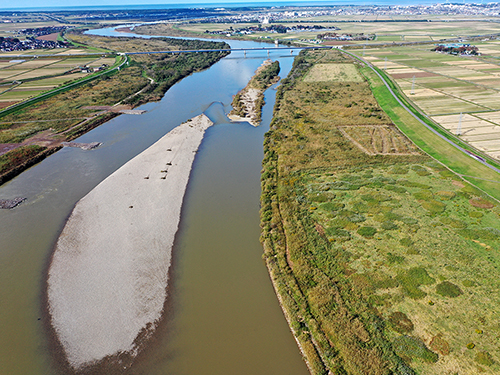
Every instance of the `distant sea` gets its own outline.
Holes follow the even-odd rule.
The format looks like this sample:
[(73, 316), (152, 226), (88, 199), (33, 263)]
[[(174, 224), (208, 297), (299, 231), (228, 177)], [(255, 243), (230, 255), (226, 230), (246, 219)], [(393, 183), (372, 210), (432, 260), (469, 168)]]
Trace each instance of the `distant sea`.
[[(363, 0), (336, 0), (334, 1), (269, 1), (241, 2), (235, 3), (231, 2), (209, 3), (149, 4), (142, 4), (130, 5), (126, 4), (118, 5), (100, 5), (78, 6), (67, 6), (29, 7), (2, 7), (0, 4), (0, 11), (74, 11), (97, 10), (107, 11), (126, 10), (159, 9), (179, 9), (222, 8), (266, 7), (281, 7), (294, 6), (298, 7), (313, 6), (345, 6), (352, 5), (361, 6), (365, 5), (392, 6), (400, 5), (404, 6), (411, 5), (428, 5), (449, 2), (451, 1), (421, 0), (373, 0), (369, 1)], [(454, 0), (453, 3), (470, 3), (479, 2), (478, 0), (474, 1)]]

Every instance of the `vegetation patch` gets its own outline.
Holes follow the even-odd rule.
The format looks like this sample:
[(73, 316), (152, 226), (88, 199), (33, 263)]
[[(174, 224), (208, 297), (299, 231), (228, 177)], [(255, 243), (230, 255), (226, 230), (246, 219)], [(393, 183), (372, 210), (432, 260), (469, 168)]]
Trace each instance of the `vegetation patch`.
[(492, 366), (495, 362), (491, 354), (486, 351), (479, 351), (481, 352), (477, 352), (474, 358), (475, 361), (479, 364), (487, 366)]
[(412, 360), (417, 358), (429, 363), (434, 363), (438, 361), (439, 356), (435, 353), (428, 349), (422, 341), (417, 338), (409, 336), (404, 335), (396, 338), (393, 343), (395, 350), (397, 354), (411, 362)]
[(489, 209), (494, 207), (495, 205), (494, 203), (486, 199), (478, 197), (477, 197), (470, 199), (469, 202), (472, 206), (479, 208), (484, 208)]
[(443, 336), (441, 335), (436, 335), (431, 340), (429, 345), (431, 349), (435, 352), (439, 353), (441, 355), (445, 356), (450, 354), (450, 350), (449, 343), (441, 337)]
[(442, 296), (455, 298), (463, 294), (462, 290), (456, 285), (452, 283), (447, 281), (444, 281), (436, 285), (436, 292)]
[(394, 312), (389, 316), (389, 320), (388, 320), (391, 327), (393, 329), (397, 332), (404, 334), (412, 332), (414, 328), (414, 326), (412, 322), (408, 317), (407, 315), (401, 312)]

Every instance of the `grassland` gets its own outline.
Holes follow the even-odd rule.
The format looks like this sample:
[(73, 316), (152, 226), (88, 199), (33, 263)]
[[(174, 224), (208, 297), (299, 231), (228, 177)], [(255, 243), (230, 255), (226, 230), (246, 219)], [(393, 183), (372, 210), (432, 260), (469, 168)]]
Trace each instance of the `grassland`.
[[(413, 135), (420, 130), (404, 123), (407, 119), (382, 91), (382, 87), (371, 76), (370, 83), (382, 106), (377, 103), (368, 82), (330, 80), (311, 82), (305, 80), (316, 62), (333, 65), (336, 70), (339, 64), (356, 64), (346, 56), (334, 51), (300, 54), (278, 93), (274, 119), (266, 136), (262, 177), (261, 220), (265, 260), (291, 327), (300, 344), (313, 374), (415, 374), (498, 374), (500, 321), (497, 315), (500, 235), (499, 203), (417, 149), (394, 125), (392, 118), (403, 131)], [(384, 142), (395, 138), (398, 152), (384, 152)], [(424, 134), (416, 143), (431, 142), (432, 138)], [(361, 74), (368, 76), (366, 67), (357, 66)], [(475, 168), (475, 164), (469, 161), (467, 168)]]
[(500, 67), (496, 57), (500, 54), (500, 44), (490, 40), (476, 43), (482, 56), (474, 57), (464, 57), (432, 52), (433, 45), (406, 46), (368, 49), (352, 51), (384, 71), (390, 76), (406, 97), (435, 122), (462, 141), (495, 160), (500, 160), (500, 119), (498, 115), (500, 111)]

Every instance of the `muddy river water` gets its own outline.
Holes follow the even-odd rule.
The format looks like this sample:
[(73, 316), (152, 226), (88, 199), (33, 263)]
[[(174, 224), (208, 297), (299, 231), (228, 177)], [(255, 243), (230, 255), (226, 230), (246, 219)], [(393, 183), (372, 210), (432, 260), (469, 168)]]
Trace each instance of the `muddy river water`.
[[(281, 311), (262, 258), (262, 248), (259, 242), (259, 198), (263, 135), (269, 129), (276, 88), (267, 89), (262, 126), (255, 128), (246, 123), (230, 123), (226, 116), (233, 96), (244, 87), (257, 68), (268, 57), (266, 51), (234, 52), (207, 70), (191, 75), (172, 87), (160, 102), (143, 105), (144, 115), (121, 115), (79, 138), (77, 142), (103, 142), (102, 147), (89, 151), (73, 148), (64, 148), (0, 188), (0, 198), (27, 197), (27, 201), (13, 210), (0, 210), (0, 374), (60, 374), (47, 326), (44, 304), (45, 278), (53, 246), (75, 204), (107, 176), (179, 124), (201, 113), (206, 114), (217, 124), (209, 129), (195, 160), (184, 202), (179, 231), (176, 238), (165, 315), (156, 333), (129, 372), (135, 374), (240, 374), (308, 374), (307, 370)], [(287, 75), (293, 62), (289, 51), (271, 52), (270, 58), (280, 60), (282, 77)], [(232, 48), (251, 48), (263, 45), (253, 42), (230, 41)], [(102, 29), (101, 34), (114, 34), (114, 30)]]

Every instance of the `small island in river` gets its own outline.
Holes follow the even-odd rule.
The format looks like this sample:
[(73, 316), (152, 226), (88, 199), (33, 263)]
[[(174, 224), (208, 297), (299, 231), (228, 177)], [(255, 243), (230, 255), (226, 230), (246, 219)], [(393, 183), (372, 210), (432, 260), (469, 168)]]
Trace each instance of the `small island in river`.
[(244, 89), (234, 96), (232, 104), (233, 108), (227, 117), (234, 121), (247, 121), (254, 126), (260, 125), (262, 108), (264, 104), (264, 91), (273, 84), (279, 82), (279, 75), (280, 67), (278, 61), (272, 62), (269, 58), (258, 68), (255, 74)]

